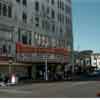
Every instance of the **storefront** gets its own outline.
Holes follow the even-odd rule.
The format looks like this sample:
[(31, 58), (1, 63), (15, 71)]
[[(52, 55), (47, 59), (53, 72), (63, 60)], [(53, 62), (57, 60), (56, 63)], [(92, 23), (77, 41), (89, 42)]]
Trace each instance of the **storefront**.
[(48, 80), (59, 79), (63, 79), (64, 70), (64, 66), (67, 61), (68, 56), (67, 52), (68, 53), (67, 49), (63, 48), (36, 48), (31, 46), (20, 44), (22, 43), (17, 43), (16, 46), (17, 58), (16, 56), (17, 60), (17, 61), (25, 63), (30, 63), (28, 62), (32, 63), (32, 70), (31, 68), (29, 69), (28, 70), (29, 74), (32, 75), (32, 78), (38, 80)]

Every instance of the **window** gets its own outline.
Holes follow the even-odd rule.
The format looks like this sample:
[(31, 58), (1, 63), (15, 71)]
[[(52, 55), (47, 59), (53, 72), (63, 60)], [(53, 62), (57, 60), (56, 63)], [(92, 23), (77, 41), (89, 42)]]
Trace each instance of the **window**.
[(35, 2), (35, 10), (38, 11), (39, 11), (39, 2)]
[(51, 15), (54, 20), (55, 17), (55, 13), (53, 9)]
[(35, 17), (36, 25), (35, 23), (36, 27), (39, 27), (39, 18), (37, 17)]
[(11, 18), (12, 16), (12, 7), (10, 6), (8, 6), (8, 17)]
[(31, 33), (29, 33), (29, 43), (31, 46), (31, 37), (32, 37)]
[(55, 3), (55, 1), (53, 0), (51, 0), (51, 4), (54, 5)]
[(60, 22), (60, 14), (58, 12), (58, 22)]
[(64, 23), (64, 17), (63, 19), (64, 16), (59, 13), (58, 14), (58, 20), (61, 24), (61, 22)]
[(7, 51), (6, 45), (3, 45), (2, 49), (4, 54), (8, 52)]
[(61, 18), (62, 24), (64, 24), (64, 15), (62, 15)]
[(46, 25), (47, 31), (50, 31), (50, 24), (47, 20), (47, 27)]
[(24, 13), (23, 12), (22, 18), (24, 23), (27, 23), (27, 15)]
[(64, 10), (64, 2), (62, 2), (62, 10)]
[(23, 44), (27, 44), (27, 37), (28, 36), (24, 35), (22, 37), (22, 42)]
[(19, 43), (21, 39), (20, 36), (20, 29), (18, 29), (18, 39)]
[(23, 0), (23, 5), (26, 6), (27, 6), (27, 0)]
[(49, 2), (49, 0), (45, 0), (47, 1), (48, 4)]
[(47, 14), (49, 14), (50, 10), (49, 6), (48, 8), (47, 6)]
[(60, 33), (64, 32), (63, 31), (61, 27), (60, 29)]
[(61, 0), (60, 0), (59, 4), (60, 3), (59, 5), (61, 10), (62, 7), (62, 3)]
[(45, 27), (45, 23), (43, 19), (42, 21), (42, 27), (44, 30)]
[(60, 8), (60, 1), (58, 0), (58, 8)]
[(16, 2), (20, 3), (20, 0), (16, 0)]
[(3, 16), (7, 16), (7, 8), (5, 4), (3, 6)]
[(41, 7), (43, 13), (44, 11), (45, 13), (45, 7), (43, 3)]
[(55, 32), (55, 24), (53, 24), (52, 27), (52, 32)]
[(11, 51), (11, 45), (9, 45), (8, 48), (8, 52), (10, 55)]

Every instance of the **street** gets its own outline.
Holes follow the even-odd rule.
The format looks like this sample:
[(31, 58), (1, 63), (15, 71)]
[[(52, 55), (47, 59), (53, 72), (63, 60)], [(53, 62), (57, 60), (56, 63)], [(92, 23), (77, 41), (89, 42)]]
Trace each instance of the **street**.
[(86, 98), (91, 97), (91, 98), (94, 97), (92, 98), (96, 97), (96, 95), (99, 91), (100, 93), (100, 82), (98, 81), (82, 81), (78, 82), (66, 82), (50, 83), (36, 83), (23, 85), (15, 86), (4, 87), (0, 87), (0, 97), (5, 98), (3, 97), (8, 98), (15, 98), (13, 97), (18, 98), (20, 97), (21, 99), (22, 97), (27, 98), (47, 98), (45, 97), (50, 98), (74, 98), (78, 97), (76, 98), (80, 97), (83, 98), (88, 97)]

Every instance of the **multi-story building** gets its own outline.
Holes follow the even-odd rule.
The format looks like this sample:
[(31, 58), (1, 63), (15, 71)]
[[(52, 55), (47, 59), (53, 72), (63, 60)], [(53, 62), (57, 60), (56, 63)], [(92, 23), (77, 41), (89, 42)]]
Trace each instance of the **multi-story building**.
[(30, 77), (38, 77), (40, 72), (45, 72), (45, 65), (47, 66), (48, 64), (48, 69), (51, 73), (51, 70), (55, 72), (57, 69), (64, 70), (64, 65), (68, 63), (72, 63), (73, 42), (72, 27), (71, 0), (0, 0), (0, 54), (1, 52), (0, 61), (0, 66), (1, 64), (0, 70), (1, 74), (3, 72), (9, 73), (8, 74), (13, 72), (22, 75), (26, 74)]
[(92, 71), (96, 69), (100, 69), (100, 54), (98, 53), (93, 53), (93, 51), (91, 50), (88, 50), (84, 51), (75, 53), (75, 65), (77, 65), (76, 68), (77, 66), (81, 67), (81, 69), (86, 71), (89, 72), (87, 71)]

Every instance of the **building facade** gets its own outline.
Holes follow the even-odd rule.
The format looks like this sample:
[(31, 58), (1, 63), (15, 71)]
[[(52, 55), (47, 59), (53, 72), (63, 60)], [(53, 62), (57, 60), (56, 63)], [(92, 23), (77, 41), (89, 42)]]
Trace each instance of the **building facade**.
[(90, 51), (86, 50), (88, 51), (77, 52), (77, 54), (75, 60), (75, 65), (81, 67), (81, 71), (86, 71), (87, 72), (95, 70), (100, 69), (100, 54), (98, 53), (93, 53), (93, 51), (89, 50)]
[[(51, 72), (51, 70), (55, 70), (62, 69), (63, 72), (64, 66), (65, 64), (73, 62), (72, 61), (73, 43), (72, 24), (71, 1), (69, 0), (0, 0), (0, 52), (1, 64), (0, 62), (1, 68), (1, 73), (16, 73), (22, 75), (22, 76), (27, 74), (29, 77), (33, 77), (40, 76), (40, 71), (45, 77), (45, 66), (47, 65), (49, 66), (47, 72)], [(61, 66), (60, 68), (58, 67)]]
[(91, 65), (96, 68), (99, 69), (100, 69), (100, 53), (93, 53), (95, 54), (91, 55)]

